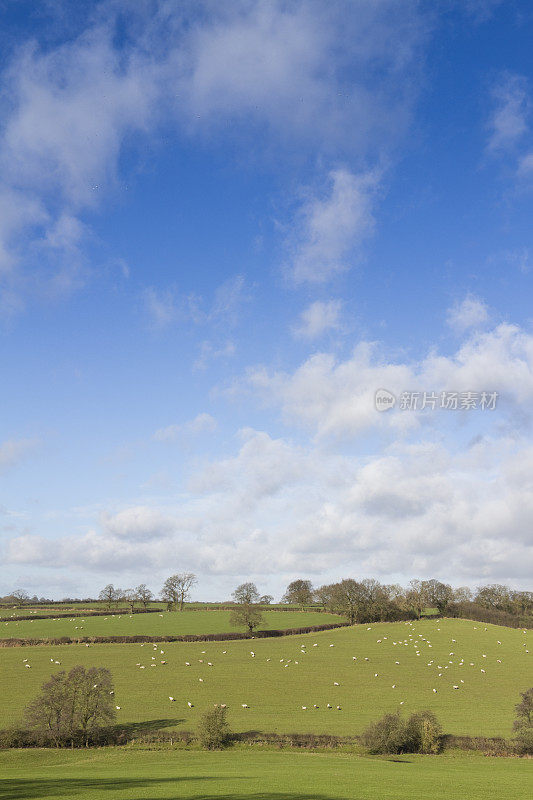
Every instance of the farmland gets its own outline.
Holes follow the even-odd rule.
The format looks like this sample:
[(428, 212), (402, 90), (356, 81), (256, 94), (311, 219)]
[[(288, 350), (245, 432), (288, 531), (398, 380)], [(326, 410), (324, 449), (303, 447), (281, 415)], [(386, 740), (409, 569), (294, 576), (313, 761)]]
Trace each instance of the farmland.
[[(88, 636), (147, 635), (152, 636), (223, 633), (236, 630), (230, 623), (230, 610), (206, 610), (202, 609), (180, 612), (137, 613), (133, 615), (110, 611), (108, 615), (65, 618), (58, 618), (12, 621), (0, 623), (0, 638), (50, 638)], [(344, 618), (323, 612), (275, 611), (267, 611), (263, 613), (264, 621), (260, 629), (296, 628), (344, 622)]]
[(381, 800), (448, 800), (453, 797), (471, 800), (525, 800), (529, 795), (531, 776), (531, 761), (511, 759), (488, 759), (478, 754), (445, 754), (441, 756), (406, 756), (394, 758), (373, 758), (333, 753), (262, 752), (239, 750), (218, 753), (114, 749), (85, 751), (16, 751), (0, 752), (0, 800), (58, 798), (62, 800), (101, 800), (108, 797), (118, 800), (258, 800), (365, 800), (371, 797)]
[(427, 707), (436, 713), (446, 733), (486, 736), (510, 736), (518, 694), (532, 685), (531, 633), (463, 620), (441, 619), (406, 623), (383, 623), (282, 638), (221, 642), (176, 643), (157, 646), (134, 644), (69, 645), (10, 648), (0, 651), (2, 666), (2, 714), (5, 725), (19, 722), (25, 706), (52, 672), (78, 664), (109, 667), (115, 680), (118, 723), (156, 722), (183, 730), (196, 730), (200, 713), (215, 702), (229, 705), (229, 722), (235, 731), (309, 732), (345, 735), (356, 734), (383, 713), (399, 708), (407, 712)]

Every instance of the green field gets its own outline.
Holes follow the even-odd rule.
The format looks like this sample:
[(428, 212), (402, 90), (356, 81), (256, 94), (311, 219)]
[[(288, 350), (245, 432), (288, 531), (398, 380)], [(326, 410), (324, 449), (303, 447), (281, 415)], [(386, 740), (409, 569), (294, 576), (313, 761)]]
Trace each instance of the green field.
[(309, 732), (345, 735), (360, 733), (365, 726), (385, 712), (400, 708), (406, 712), (426, 708), (434, 710), (447, 733), (486, 736), (510, 736), (518, 694), (532, 685), (531, 632), (480, 624), (465, 620), (423, 620), (416, 623), (386, 623), (349, 627), (326, 632), (272, 639), (168, 644), (159, 645), (121, 644), (46, 646), (1, 649), (1, 707), (3, 726), (19, 721), (24, 707), (52, 672), (79, 664), (109, 667), (115, 680), (118, 723), (161, 721), (161, 725), (195, 731), (200, 713), (215, 702), (228, 704), (230, 724), (235, 731)]
[(0, 751), (0, 800), (27, 800), (49, 798), (68, 800), (178, 800), (340, 800), (514, 800), (525, 800), (531, 795), (532, 761), (524, 759), (485, 758), (479, 755), (405, 756), (385, 759), (360, 757), (346, 754), (300, 752), (260, 752), (241, 749), (227, 752), (148, 751), (112, 748), (107, 750), (75, 751)]
[[(198, 611), (142, 613), (132, 615), (110, 612), (109, 616), (93, 616), (37, 620), (13, 621), (0, 623), (0, 638), (55, 638), (67, 636), (72, 638), (90, 636), (141, 635), (156, 636), (192, 634), (206, 634), (237, 631), (230, 623), (230, 610), (199, 610)], [(260, 629), (283, 629), (345, 622), (344, 618), (323, 612), (269, 611), (263, 613), (265, 621)]]

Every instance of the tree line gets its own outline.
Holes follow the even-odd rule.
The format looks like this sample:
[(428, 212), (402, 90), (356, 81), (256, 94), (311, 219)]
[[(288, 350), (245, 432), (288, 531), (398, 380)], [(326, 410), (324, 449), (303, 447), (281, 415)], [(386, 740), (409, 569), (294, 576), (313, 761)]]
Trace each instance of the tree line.
[[(313, 606), (347, 617), (352, 624), (359, 621), (391, 620), (407, 613), (418, 619), (427, 608), (434, 608), (441, 615), (460, 605), (474, 603), (478, 608), (524, 617), (533, 615), (533, 592), (514, 590), (503, 584), (488, 584), (473, 590), (466, 586), (455, 587), (435, 579), (423, 580), (413, 579), (406, 588), (398, 584), (383, 584), (373, 578), (361, 579), (346, 578), (340, 581), (315, 588), (309, 579), (295, 579), (288, 586), (280, 602), (302, 608)], [(166, 603), (168, 610), (182, 610), (197, 582), (197, 576), (190, 572), (172, 574), (165, 581), (157, 599), (144, 582), (135, 588), (122, 590), (109, 584), (104, 587), (97, 598), (110, 609), (122, 603), (127, 604), (132, 612), (136, 606), (146, 609), (150, 603), (158, 599)], [(268, 605), (274, 601), (272, 595), (260, 594), (254, 582), (246, 582), (237, 587), (232, 595), (236, 616), (248, 626), (260, 617), (258, 606)], [(21, 606), (35, 602), (24, 590), (18, 589), (1, 601)]]

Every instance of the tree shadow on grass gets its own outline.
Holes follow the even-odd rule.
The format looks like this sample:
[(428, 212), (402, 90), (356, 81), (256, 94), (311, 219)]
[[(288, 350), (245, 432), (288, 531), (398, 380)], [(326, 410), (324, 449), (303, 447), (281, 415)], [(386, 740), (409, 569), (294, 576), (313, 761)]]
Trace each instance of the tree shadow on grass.
[(185, 718), (164, 718), (131, 723), (121, 723), (110, 726), (109, 729), (113, 731), (125, 731), (128, 735), (147, 733), (174, 726), (185, 722)]
[(0, 780), (0, 800), (21, 800), (25, 799), (54, 797), (61, 798), (62, 796), (97, 791), (99, 797), (101, 792), (111, 792), (128, 791), (128, 800), (133, 800), (132, 792), (154, 785), (177, 784), (187, 781), (211, 781), (219, 779), (212, 776), (189, 776), (185, 777), (133, 779), (122, 778), (104, 779), (98, 778), (30, 779), (17, 778)]
[[(264, 792), (220, 794), (208, 794), (196, 792), (192, 794), (182, 794), (177, 786), (183, 782), (228, 780), (227, 776), (219, 778), (215, 776), (191, 776), (183, 777), (143, 779), (10, 779), (0, 781), (0, 800), (39, 800), (43, 798), (60, 797), (90, 792), (98, 792), (93, 796), (100, 797), (103, 792), (116, 793), (127, 790), (127, 800), (190, 800), (342, 800), (338, 796), (295, 792), (272, 793)], [(170, 794), (158, 794), (149, 798), (144, 792), (136, 798), (136, 790), (145, 789), (151, 785), (160, 786), (169, 785)], [(231, 780), (248, 780), (248, 778), (232, 776)], [(175, 790), (170, 784), (176, 784)]]

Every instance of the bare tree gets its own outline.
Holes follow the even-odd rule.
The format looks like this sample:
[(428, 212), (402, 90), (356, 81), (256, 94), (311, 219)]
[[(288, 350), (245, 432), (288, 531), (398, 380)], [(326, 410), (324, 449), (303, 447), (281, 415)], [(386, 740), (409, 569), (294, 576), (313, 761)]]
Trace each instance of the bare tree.
[(255, 584), (251, 582), (247, 582), (238, 586), (232, 594), (234, 601), (239, 604), (251, 604), (259, 602), (260, 596)]
[(263, 605), (269, 605), (273, 602), (274, 598), (272, 595), (267, 594), (263, 595), (259, 598), (259, 603)]
[(142, 603), (145, 610), (148, 604), (153, 598), (153, 594), (151, 590), (147, 588), (146, 584), (140, 584), (135, 590), (136, 597), (138, 601)]
[(64, 671), (57, 673), (41, 686), (41, 694), (26, 707), (25, 716), (29, 726), (51, 738), (57, 744), (64, 739), (81, 737), (86, 745), (91, 733), (103, 724), (115, 720), (115, 710), (113, 696), (114, 692), (111, 673), (107, 669), (93, 667), (88, 669), (78, 664), (68, 674)]
[(423, 590), (425, 598), (429, 606), (437, 608), (439, 614), (443, 614), (446, 609), (453, 599), (453, 590), (451, 586), (443, 583), (435, 579), (430, 579), (430, 580), (422, 582)]
[(313, 598), (313, 588), (310, 580), (298, 579), (291, 582), (288, 586), (282, 599), (282, 602), (284, 602), (302, 607), (311, 603)]
[(232, 610), (230, 616), (230, 624), (234, 627), (246, 627), (250, 633), (253, 633), (254, 629), (264, 623), (264, 618), (259, 608), (255, 605), (248, 603), (238, 603)]
[(192, 573), (181, 573), (170, 576), (165, 582), (162, 591), (162, 597), (170, 606), (179, 607), (179, 610), (182, 611), (185, 600), (188, 599), (192, 586), (197, 583), (197, 577)]
[(122, 599), (130, 606), (130, 611), (133, 615), (136, 601), (137, 603), (138, 597), (136, 591), (137, 590), (131, 589), (132, 588), (124, 590)]
[(17, 589), (12, 592), (11, 596), (16, 602), (19, 607), (23, 606), (25, 604), (29, 601), (29, 595), (25, 590), (21, 589)]
[(100, 591), (98, 599), (101, 601), (107, 603), (109, 610), (117, 601), (120, 593), (112, 584), (108, 584)]

